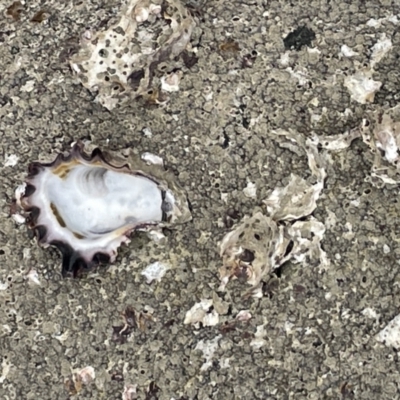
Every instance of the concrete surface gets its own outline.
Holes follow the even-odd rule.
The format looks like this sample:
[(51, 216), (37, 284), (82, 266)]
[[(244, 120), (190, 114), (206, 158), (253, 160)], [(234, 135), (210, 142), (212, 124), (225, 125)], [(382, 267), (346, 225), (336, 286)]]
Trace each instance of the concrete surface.
[[(6, 12), (12, 1), (0, 2), (0, 136), (1, 221), (0, 226), (0, 399), (9, 399), (249, 399), (400, 399), (398, 352), (375, 341), (375, 335), (398, 313), (400, 302), (398, 243), (400, 205), (397, 186), (374, 187), (366, 181), (374, 156), (359, 139), (341, 153), (332, 153), (326, 184), (314, 215), (328, 225), (323, 244), (331, 263), (324, 271), (316, 265), (286, 265), (265, 285), (264, 298), (243, 298), (244, 286), (238, 280), (230, 283), (225, 293), (218, 293), (220, 260), (217, 244), (235, 221), (252, 212), (276, 185), (286, 183), (290, 172), (309, 177), (306, 158), (281, 147), (270, 133), (273, 128), (293, 129), (303, 135), (333, 135), (355, 127), (374, 110), (398, 104), (400, 81), (398, 67), (400, 35), (399, 27), (400, 5), (395, 1), (312, 1), (308, 2), (270, 1), (211, 1), (193, 4), (200, 22), (194, 33), (194, 46), (198, 46), (198, 63), (184, 73), (179, 92), (174, 93), (165, 108), (145, 107), (138, 103), (110, 112), (93, 102), (93, 97), (72, 74), (65, 60), (86, 27), (105, 26), (118, 12), (119, 1), (26, 2), (16, 20)], [(168, 234), (168, 243), (160, 247), (140, 235), (121, 251), (116, 263), (79, 280), (62, 280), (60, 273), (60, 256), (56, 250), (39, 248), (26, 229), (11, 218), (9, 209), (17, 186), (23, 181), (29, 161), (48, 160), (78, 139), (90, 140), (102, 148), (120, 149), (129, 147), (162, 155), (188, 192), (193, 209), (193, 221)], [(384, 32), (392, 40), (393, 48), (375, 67), (374, 79), (384, 82), (373, 103), (362, 105), (352, 100), (343, 83), (344, 76), (354, 72), (356, 63), (368, 63), (370, 49)], [(215, 296), (225, 304), (218, 324), (207, 328), (183, 324), (186, 313), (196, 302)], [(296, 28), (305, 26), (316, 34), (309, 47), (293, 42), (293, 50), (285, 49), (284, 38)], [(172, 267), (160, 281), (149, 284), (141, 273), (150, 262), (165, 261)], [(257, 187), (257, 197), (252, 200), (243, 194), (249, 178)], [(250, 321), (232, 323), (239, 310), (250, 310)], [(359, 54), (350, 58), (338, 55), (344, 43)], [(44, 8), (47, 13), (43, 22), (31, 22), (35, 15)], [(305, 82), (286, 70), (307, 73)], [(255, 334), (266, 340), (262, 346), (254, 345)], [(286, 50), (289, 60), (282, 62)], [(312, 113), (323, 116), (313, 120)]]

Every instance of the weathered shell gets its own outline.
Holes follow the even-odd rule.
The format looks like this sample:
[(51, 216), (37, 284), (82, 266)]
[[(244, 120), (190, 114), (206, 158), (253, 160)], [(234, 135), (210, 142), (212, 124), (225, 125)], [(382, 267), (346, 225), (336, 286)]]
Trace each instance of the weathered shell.
[(370, 177), (366, 177), (366, 181), (370, 181), (374, 186), (381, 187), (385, 184), (398, 184), (400, 180), (400, 104), (390, 109), (378, 109), (373, 113), (369, 115), (368, 120), (364, 120), (360, 130), (363, 140), (371, 149), (374, 154), (374, 161)]
[(315, 143), (291, 132), (281, 130), (273, 132), (278, 136), (291, 139), (290, 144), (297, 143), (306, 153), (310, 169), (317, 182), (313, 185), (296, 175), (292, 174), (289, 182), (285, 187), (276, 187), (263, 202), (266, 206), (268, 215), (256, 211), (252, 217), (247, 216), (223, 238), (220, 247), (220, 253), (223, 265), (220, 269), (221, 291), (231, 278), (239, 278), (253, 286), (250, 293), (255, 296), (260, 296), (261, 283), (269, 274), (290, 260), (294, 262), (304, 262), (308, 256), (309, 260), (319, 260), (322, 265), (327, 265), (328, 261), (325, 253), (320, 246), (325, 230), (324, 224), (318, 221), (311, 215), (317, 206), (317, 201), (324, 186), (324, 181), (326, 176), (324, 159), (319, 153)]
[(290, 239), (285, 236), (285, 230), (283, 225), (280, 226), (269, 217), (257, 211), (252, 217), (245, 217), (241, 224), (240, 224), (223, 238), (220, 248), (220, 254), (223, 261), (223, 265), (220, 269), (220, 276), (222, 283), (222, 288), (227, 284), (230, 278), (234, 277), (241, 278), (249, 284), (255, 287), (260, 283), (262, 278), (281, 265), (286, 259)]
[[(91, 91), (98, 92), (97, 101), (110, 110), (119, 104), (123, 104), (139, 96), (146, 96), (149, 89), (154, 88), (151, 96), (155, 96), (161, 82), (165, 81), (166, 77), (160, 78), (161, 73), (157, 69), (158, 64), (171, 62), (175, 65), (163, 72), (170, 72), (176, 68), (174, 58), (184, 51), (189, 43), (195, 23), (188, 10), (179, 0), (127, 0), (121, 9), (118, 22), (105, 31), (97, 32), (87, 31), (82, 37), (80, 51), (71, 58), (70, 63), (72, 70), (77, 73), (83, 85)], [(176, 89), (176, 81), (179, 77), (171, 78), (173, 82), (172, 90)], [(156, 96), (153, 100), (157, 103), (163, 101)]]
[(131, 156), (124, 158), (110, 153), (104, 154), (96, 148), (91, 155), (85, 154), (83, 143), (76, 143), (68, 155), (59, 154), (53, 162), (46, 164), (35, 162), (30, 165), (25, 192), (20, 201), (21, 207), (30, 214), (29, 225), (34, 231), (40, 244), (46, 247), (50, 245), (56, 246), (63, 255), (62, 275), (76, 275), (80, 271), (89, 269), (101, 262), (114, 262), (118, 247), (123, 243), (128, 243), (130, 233), (137, 230), (146, 230), (156, 227), (186, 222), (191, 219), (191, 215), (185, 192), (174, 182), (174, 177), (159, 166), (147, 165), (138, 158)]

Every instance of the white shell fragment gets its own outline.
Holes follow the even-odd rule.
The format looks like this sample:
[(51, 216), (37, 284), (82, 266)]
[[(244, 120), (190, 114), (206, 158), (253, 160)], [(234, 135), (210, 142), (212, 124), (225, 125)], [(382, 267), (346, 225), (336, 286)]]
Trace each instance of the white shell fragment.
[[(292, 132), (276, 131), (275, 134), (286, 137), (300, 145), (307, 153), (310, 168), (316, 180), (314, 186), (296, 175), (292, 175), (288, 185), (283, 188), (276, 188), (265, 201), (268, 215), (258, 211), (251, 217), (246, 216), (236, 227), (223, 238), (220, 247), (220, 254), (222, 258), (222, 266), (220, 270), (221, 285), (219, 289), (223, 291), (230, 278), (237, 278), (245, 281), (253, 287), (251, 291), (253, 296), (258, 296), (260, 284), (270, 273), (289, 260), (293, 262), (304, 262), (307, 256), (310, 260), (319, 260), (323, 265), (328, 263), (325, 253), (321, 248), (320, 243), (325, 232), (325, 226), (310, 215), (315, 209), (317, 201), (323, 188), (326, 175), (323, 161), (317, 150), (316, 145), (310, 140), (305, 140)], [(297, 221), (301, 218), (306, 218), (305, 220)]]
[(87, 386), (93, 382), (95, 378), (95, 371), (93, 367), (88, 366), (80, 370), (73, 371), (72, 377), (67, 379), (64, 383), (66, 387), (71, 395), (76, 395), (82, 390), (83, 386)]
[(26, 218), (22, 215), (18, 213), (16, 213), (11, 215), (12, 218), (16, 223), (20, 225), (26, 223)]
[(348, 46), (346, 45), (342, 45), (341, 48), (341, 54), (344, 56), (349, 58), (355, 56), (359, 54), (353, 50)]
[(164, 161), (161, 157), (151, 153), (147, 152), (146, 152), (141, 155), (141, 159), (147, 163), (149, 165), (158, 165), (162, 166), (164, 165)]
[(370, 69), (365, 69), (357, 72), (353, 75), (349, 76), (345, 78), (344, 83), (345, 87), (349, 90), (352, 100), (356, 101), (361, 104), (372, 103), (374, 100), (375, 93), (381, 88), (382, 82), (378, 81), (374, 81), (372, 77), (374, 71)]
[(63, 275), (75, 275), (82, 270), (86, 270), (102, 262), (113, 262), (117, 254), (117, 250), (122, 243), (129, 243), (129, 236), (132, 231), (158, 229), (162, 226), (186, 222), (191, 218), (185, 193), (174, 183), (174, 177), (159, 166), (149, 165), (133, 155), (122, 158), (116, 154), (104, 154), (97, 148), (89, 155), (84, 152), (84, 145), (78, 141), (67, 156), (59, 155), (51, 164), (31, 163), (24, 194), (20, 201), (22, 208), (29, 213), (29, 225), (35, 232), (42, 246), (55, 245), (63, 255)]
[(267, 335), (266, 329), (265, 329), (264, 325), (261, 325), (257, 326), (256, 331), (254, 335), (254, 337), (250, 343), (250, 346), (257, 350), (258, 350), (262, 347), (267, 344), (267, 340), (265, 338)]
[(205, 361), (202, 366), (201, 365), (200, 371), (205, 371), (209, 369), (212, 365), (212, 361), (213, 357), (219, 346), (219, 342), (222, 337), (223, 336), (219, 335), (214, 338), (215, 339), (204, 341), (205, 340), (200, 340), (197, 344), (195, 348), (195, 350), (197, 350), (202, 351)]
[(145, 276), (146, 279), (148, 284), (149, 284), (154, 281), (159, 282), (161, 281), (165, 274), (165, 273), (171, 268), (163, 263), (159, 262), (154, 262), (146, 267), (141, 273), (141, 275)]
[(16, 202), (19, 207), (21, 207), (21, 200), (25, 193), (27, 185), (25, 184), (27, 183), (23, 183), (16, 188), (15, 192), (15, 196)]
[(375, 136), (375, 141), (377, 148), (383, 151), (385, 159), (390, 163), (395, 163), (399, 159), (400, 129), (400, 122), (394, 122), (391, 117), (387, 114), (383, 114), (380, 122), (374, 132)]
[(123, 395), (122, 396), (122, 400), (133, 400), (137, 399), (138, 396), (137, 391), (137, 385), (135, 385), (129, 384), (124, 387)]
[(387, 38), (385, 33), (383, 33), (378, 41), (372, 48), (372, 52), (370, 60), (370, 64), (372, 68), (382, 60), (385, 56), (391, 49), (393, 47), (392, 42), (389, 37)]
[[(372, 170), (371, 177), (376, 178), (384, 183), (395, 184), (400, 183), (400, 159), (399, 155), (400, 147), (400, 105), (386, 111), (378, 111), (373, 114), (368, 124), (364, 121), (360, 130), (362, 134), (363, 141), (370, 147), (375, 156)], [(373, 184), (375, 179), (371, 179)]]
[(208, 299), (206, 300), (202, 300), (194, 305), (185, 315), (184, 324), (191, 324), (197, 326), (201, 322), (205, 326), (213, 326), (219, 324), (219, 316), (215, 309), (209, 311), (213, 305), (213, 299)]
[(85, 385), (87, 385), (91, 383), (95, 378), (95, 371), (93, 367), (89, 366), (80, 370), (75, 374), (75, 378), (79, 380)]
[(178, 71), (174, 73), (172, 73), (161, 78), (161, 89), (166, 92), (175, 92), (179, 91), (179, 84), (183, 74), (182, 71)]
[(248, 181), (246, 188), (243, 189), (243, 192), (246, 197), (251, 198), (256, 198), (257, 190), (257, 189), (256, 185), (252, 182)]
[(17, 155), (14, 154), (6, 156), (4, 164), (4, 167), (13, 167), (17, 165), (19, 158)]
[(31, 283), (35, 285), (41, 285), (38, 272), (34, 269), (30, 269), (28, 273), (27, 274), (27, 278), (29, 281)]
[(384, 329), (380, 331), (376, 337), (378, 341), (389, 347), (393, 347), (400, 350), (400, 315), (397, 315)]
[[(120, 13), (118, 22), (105, 31), (95, 33), (87, 30), (82, 38), (80, 51), (70, 59), (71, 69), (77, 73), (83, 85), (88, 89), (94, 92), (98, 92), (97, 101), (110, 110), (119, 105), (126, 103), (131, 99), (140, 96), (146, 96), (149, 89), (160, 87), (160, 78), (161, 72), (157, 70), (158, 65), (162, 63), (173, 62), (175, 57), (184, 51), (188, 45), (195, 22), (188, 11), (179, 0), (127, 0)], [(162, 79), (163, 89), (167, 91), (175, 91), (179, 89), (180, 72), (168, 75)]]
[(327, 150), (334, 151), (340, 151), (348, 148), (352, 143), (357, 138), (361, 137), (361, 133), (360, 129), (356, 128), (356, 129), (349, 130), (344, 133), (335, 135), (323, 136), (316, 136), (314, 142), (314, 143), (319, 145), (323, 148)]
[(374, 136), (375, 142), (377, 149), (383, 151), (385, 159), (390, 163), (395, 163), (399, 158), (400, 132), (400, 120), (396, 121), (393, 120), (389, 113), (384, 113), (378, 120), (375, 127), (374, 132)]
[(264, 202), (266, 204), (269, 215), (275, 220), (294, 220), (310, 214), (316, 209), (316, 201), (319, 197), (321, 191), (323, 187), (323, 181), (315, 185), (311, 185), (301, 177), (291, 174), (290, 180), (287, 186), (283, 188), (276, 188)]
[(247, 310), (242, 310), (240, 311), (239, 311), (235, 318), (236, 320), (241, 321), (248, 321), (252, 318), (252, 314)]

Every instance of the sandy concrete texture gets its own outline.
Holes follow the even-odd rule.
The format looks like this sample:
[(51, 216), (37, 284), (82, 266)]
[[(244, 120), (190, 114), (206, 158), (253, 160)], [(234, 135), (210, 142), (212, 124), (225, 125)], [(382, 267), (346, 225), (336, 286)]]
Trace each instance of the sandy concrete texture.
[[(376, 341), (376, 334), (398, 314), (400, 305), (399, 268), (399, 214), (398, 185), (374, 185), (368, 179), (375, 155), (360, 138), (340, 152), (327, 152), (328, 165), (325, 186), (313, 215), (327, 226), (322, 245), (330, 262), (324, 269), (317, 263), (285, 264), (265, 282), (260, 299), (243, 296), (248, 287), (241, 279), (231, 281), (224, 292), (219, 292), (219, 242), (235, 223), (262, 207), (262, 201), (273, 188), (287, 185), (291, 172), (310, 180), (306, 155), (283, 146), (271, 132), (278, 129), (291, 130), (304, 137), (338, 135), (355, 128), (377, 110), (386, 110), (398, 104), (400, 89), (400, 3), (388, 0), (248, 1), (207, 0), (187, 3), (198, 22), (191, 40), (198, 62), (184, 68), (179, 91), (171, 93), (168, 103), (161, 107), (137, 101), (109, 111), (94, 101), (96, 96), (84, 87), (70, 69), (67, 59), (77, 50), (79, 39), (86, 28), (103, 29), (115, 20), (121, 7), (120, 1), (27, 1), (18, 5), (2, 0), (0, 8), (0, 399), (106, 399), (190, 400), (222, 399), (314, 400), (327, 399), (400, 399), (398, 352)], [(25, 226), (11, 217), (10, 210), (17, 186), (23, 182), (29, 163), (36, 160), (50, 161), (77, 140), (87, 140), (103, 149), (128, 149), (160, 155), (188, 193), (194, 220), (165, 233), (167, 241), (159, 244), (140, 234), (120, 250), (116, 263), (76, 280), (61, 278), (60, 254), (53, 248), (41, 249)], [(373, 99), (362, 104), (352, 98), (344, 80), (370, 64), (373, 45), (385, 38), (390, 38), (393, 47), (375, 64), (372, 79), (383, 83)], [(187, 313), (197, 302), (213, 299), (210, 312), (219, 314), (218, 324), (184, 324)], [(159, 282), (148, 283), (142, 272), (150, 263), (165, 263), (169, 268)], [(257, 194), (249, 196), (243, 189), (254, 183)], [(239, 312), (247, 310), (251, 318), (236, 319)]]

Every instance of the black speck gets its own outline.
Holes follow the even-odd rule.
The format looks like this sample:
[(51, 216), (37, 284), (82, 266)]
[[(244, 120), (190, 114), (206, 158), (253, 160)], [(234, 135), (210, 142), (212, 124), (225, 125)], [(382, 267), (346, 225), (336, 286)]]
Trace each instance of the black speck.
[(244, 117), (242, 119), (242, 124), (245, 129), (248, 129), (250, 126), (250, 120), (248, 118)]
[(310, 46), (312, 41), (316, 36), (314, 32), (306, 26), (301, 26), (303, 27), (299, 27), (292, 32), (288, 34), (288, 36), (283, 40), (286, 51), (287, 50), (295, 49), (294, 50), (298, 51), (304, 46)]
[(183, 61), (186, 67), (187, 68), (189, 69), (193, 67), (198, 61), (198, 57), (197, 57), (192, 53), (187, 52), (189, 51), (183, 51), (181, 55)]
[(145, 74), (143, 69), (140, 69), (131, 73), (127, 79), (127, 80), (130, 84), (133, 90), (137, 90), (139, 88), (141, 79), (143, 78)]
[(147, 390), (146, 396), (146, 400), (155, 400), (159, 398), (158, 395), (159, 390), (160, 392), (160, 388), (156, 385), (155, 381), (151, 382)]
[(223, 143), (221, 145), (222, 148), (225, 149), (229, 147), (230, 140), (228, 135), (224, 132), (223, 133), (224, 140)]
[(246, 262), (251, 263), (255, 258), (254, 252), (251, 251), (247, 249), (243, 249), (245, 250), (241, 253), (240, 258), (243, 262)]

